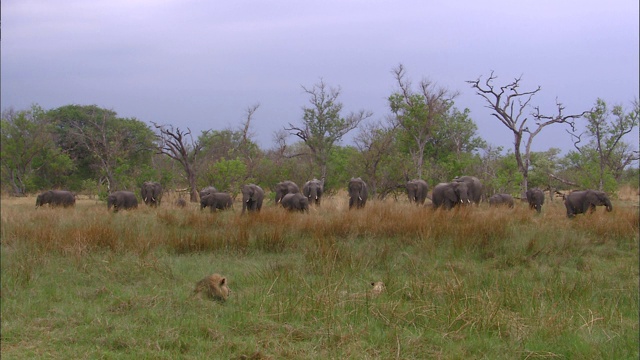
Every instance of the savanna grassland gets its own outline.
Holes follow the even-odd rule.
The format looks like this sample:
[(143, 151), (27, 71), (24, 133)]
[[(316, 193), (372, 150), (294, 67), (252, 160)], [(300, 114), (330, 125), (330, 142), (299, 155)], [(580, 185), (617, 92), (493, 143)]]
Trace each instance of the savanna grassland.
[[(108, 213), (104, 202), (81, 198), (74, 209), (34, 208), (35, 197), (1, 199), (1, 355), (3, 359), (66, 358), (169, 359), (182, 358), (261, 359), (476, 359), (525, 359), (548, 358), (585, 359), (638, 359), (639, 268), (638, 253), (639, 218), (637, 196), (628, 201), (614, 200), (614, 210), (608, 214), (602, 207), (590, 215), (567, 219), (560, 200), (546, 203), (540, 216), (519, 202), (515, 209), (479, 207), (437, 212), (401, 201), (370, 201), (363, 210), (349, 212), (345, 195), (336, 195), (308, 214), (288, 213), (267, 201), (261, 213), (241, 216), (239, 202), (233, 211), (212, 214), (191, 204), (185, 209), (173, 207), (169, 196), (157, 210), (142, 205), (137, 210)], [(232, 293), (226, 304), (191, 297), (196, 281), (214, 272), (227, 276)], [(387, 291), (377, 297), (368, 292), (373, 281), (384, 281)]]

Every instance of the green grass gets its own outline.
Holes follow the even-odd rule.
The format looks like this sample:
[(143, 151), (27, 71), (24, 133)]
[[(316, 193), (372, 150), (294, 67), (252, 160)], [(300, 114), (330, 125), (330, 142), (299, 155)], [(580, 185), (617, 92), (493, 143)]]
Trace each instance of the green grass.
[[(567, 219), (559, 202), (547, 204), (539, 216), (521, 204), (514, 209), (490, 209), (484, 206), (447, 212), (418, 208), (402, 202), (371, 202), (361, 211), (346, 211), (346, 199), (335, 197), (307, 214), (290, 214), (268, 205), (258, 214), (240, 216), (240, 210), (214, 214), (195, 208), (180, 209), (164, 204), (160, 208), (108, 213), (105, 205), (92, 200), (79, 200), (75, 209), (32, 209), (36, 199), (3, 199), (1, 211), (1, 355), (3, 359), (62, 358), (125, 358), (333, 359), (355, 358), (407, 359), (444, 358), (529, 359), (540, 358), (638, 359), (639, 266), (638, 247), (639, 220), (637, 207), (614, 204), (614, 211)], [(190, 297), (197, 280), (214, 272), (227, 276), (232, 293), (226, 304)], [(384, 281), (388, 290), (377, 298), (368, 293), (371, 281)]]

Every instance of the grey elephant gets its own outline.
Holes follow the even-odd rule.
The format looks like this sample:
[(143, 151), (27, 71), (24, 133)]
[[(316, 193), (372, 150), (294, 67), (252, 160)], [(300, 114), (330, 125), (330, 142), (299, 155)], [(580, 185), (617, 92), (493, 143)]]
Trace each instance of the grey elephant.
[(201, 205), (200, 208), (201, 210), (209, 206), (211, 212), (215, 212), (217, 210), (225, 210), (231, 208), (233, 204), (233, 200), (230, 194), (222, 192), (217, 192), (204, 196), (200, 201)]
[(214, 186), (210, 186), (203, 188), (199, 193), (200, 199), (201, 199), (208, 195), (215, 193), (219, 192), (218, 191)]
[(544, 193), (541, 189), (537, 188), (533, 188), (526, 191), (525, 195), (530, 209), (535, 209), (539, 214), (541, 211), (541, 209), (544, 203), (545, 198)]
[(157, 207), (160, 203), (162, 197), (163, 191), (161, 184), (157, 182), (146, 181), (142, 184), (141, 191), (141, 196), (144, 203), (148, 206)]
[(587, 190), (582, 191), (575, 191), (566, 196), (565, 201), (565, 206), (567, 210), (567, 217), (571, 218), (578, 214), (590, 212), (590, 213), (594, 211), (596, 206), (605, 206), (607, 211), (612, 211), (612, 205), (607, 195), (603, 191)]
[(138, 207), (138, 202), (136, 197), (134, 193), (129, 191), (117, 191), (108, 195), (107, 200), (108, 211), (113, 207), (115, 213), (122, 209), (134, 209)]
[(309, 204), (314, 204), (319, 207), (321, 199), (323, 194), (324, 178), (321, 180), (315, 179), (306, 182), (303, 186), (303, 195), (308, 198)]
[(512, 196), (511, 195), (502, 193), (503, 194), (495, 194), (489, 198), (489, 205), (492, 206), (496, 207), (501, 206), (508, 206), (509, 208), (513, 208), (514, 206), (514, 200)]
[(43, 205), (48, 204), (52, 207), (62, 206), (63, 207), (67, 207), (74, 206), (76, 201), (75, 196), (72, 192), (67, 191), (63, 190), (50, 190), (42, 193), (37, 196), (36, 203), (36, 208)]
[(428, 185), (425, 180), (418, 179), (414, 179), (406, 182), (406, 186), (408, 197), (410, 203), (415, 203), (419, 205), (423, 205), (427, 197), (428, 189)]
[(275, 190), (276, 195), (275, 199), (275, 203), (278, 204), (286, 194), (293, 193), (299, 193), (300, 191), (298, 185), (291, 181), (284, 181), (277, 184), (276, 183)]
[(309, 203), (308, 198), (300, 193), (290, 193), (283, 196), (280, 202), (284, 208), (290, 211), (309, 212)]
[(348, 184), (349, 202), (349, 209), (355, 207), (356, 209), (363, 208), (366, 204), (368, 196), (368, 191), (367, 184), (359, 177), (357, 178), (351, 178)]
[(253, 184), (249, 184), (243, 186), (241, 190), (243, 195), (243, 200), (242, 215), (245, 211), (254, 212), (259, 212), (261, 209), (264, 197), (264, 190), (260, 186)]
[(440, 183), (433, 188), (432, 197), (433, 208), (437, 209), (442, 206), (445, 209), (451, 209), (454, 207), (467, 205), (471, 202), (467, 185), (465, 182), (458, 182), (454, 181), (447, 183)]
[(483, 191), (483, 185), (480, 180), (476, 177), (472, 176), (461, 176), (453, 179), (453, 182), (463, 182), (467, 184), (470, 201), (474, 202), (476, 205), (480, 203), (482, 197)]

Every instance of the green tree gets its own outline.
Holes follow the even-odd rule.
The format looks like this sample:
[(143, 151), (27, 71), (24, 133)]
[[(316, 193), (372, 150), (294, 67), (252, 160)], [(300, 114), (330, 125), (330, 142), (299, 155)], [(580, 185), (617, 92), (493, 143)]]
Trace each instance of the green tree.
[[(577, 168), (583, 171), (587, 170), (596, 171), (596, 176), (589, 176), (596, 179), (598, 189), (603, 191), (607, 177), (619, 180), (623, 173), (624, 169), (638, 160), (639, 156), (638, 150), (632, 149), (630, 145), (623, 141), (623, 137), (635, 129), (638, 125), (640, 113), (640, 103), (636, 100), (633, 104), (633, 109), (627, 112), (620, 104), (609, 109), (605, 101), (601, 99), (597, 99), (594, 109), (583, 117), (587, 121), (585, 131), (579, 134), (571, 132), (577, 152), (581, 154), (583, 159), (574, 162)], [(583, 138), (587, 139), (588, 143), (581, 145)]]
[(324, 184), (324, 189), (325, 193), (333, 193), (337, 190), (345, 188), (352, 176), (356, 176), (355, 174), (359, 171), (359, 167), (355, 165), (357, 161), (356, 158), (358, 155), (358, 150), (352, 146), (334, 146), (331, 151), (327, 165), (328, 171), (332, 176), (327, 179)]
[(142, 181), (138, 179), (139, 168), (150, 165), (154, 147), (154, 134), (146, 124), (134, 118), (119, 118), (115, 111), (101, 108), (95, 105), (86, 106), (74, 105), (67, 105), (47, 112), (47, 116), (56, 127), (58, 145), (64, 152), (69, 154), (76, 165), (78, 172), (75, 179), (79, 182), (88, 179), (94, 179), (101, 183), (106, 183), (107, 191), (126, 188), (132, 188)]
[(68, 173), (73, 169), (73, 165), (68, 156), (60, 151), (54, 142), (53, 129), (44, 112), (39, 106), (34, 105), (28, 110), (16, 111), (12, 109), (3, 111), (0, 128), (0, 153), (3, 184), (9, 184), (14, 195), (20, 196), (40, 188), (53, 187), (62, 187), (66, 185), (63, 180)]
[(560, 169), (559, 159), (560, 149), (558, 148), (551, 148), (546, 151), (540, 152), (531, 152), (531, 163), (529, 173), (529, 182), (534, 186), (550, 190), (552, 193), (558, 186), (557, 174)]
[(486, 142), (477, 135), (477, 126), (471, 118), (469, 109), (459, 110), (455, 107), (451, 107), (449, 111), (441, 118), (441, 122), (435, 127), (435, 131), (431, 141), (428, 143), (425, 155), (429, 158), (432, 164), (432, 168), (428, 170), (430, 177), (442, 181), (448, 181), (454, 177), (470, 173), (476, 173), (471, 169), (480, 163), (479, 150), (486, 147)]
[[(398, 128), (391, 122), (386, 124), (381, 122), (367, 124), (361, 128), (359, 133), (355, 139), (355, 144), (359, 152), (356, 163), (352, 168), (352, 176), (360, 176), (360, 172), (363, 174), (372, 194), (382, 198), (397, 190), (404, 185), (406, 179), (403, 175), (407, 173), (406, 169), (410, 167), (410, 160), (402, 153), (398, 150)], [(355, 169), (358, 173), (353, 173)]]
[[(250, 130), (250, 126), (253, 116), (260, 105), (254, 105), (246, 109), (246, 118), (239, 129), (212, 130), (202, 134), (198, 139), (198, 143), (201, 144), (202, 148), (198, 161), (198, 168), (206, 169), (205, 172), (198, 175), (198, 183), (204, 186), (214, 185), (219, 188), (223, 185), (211, 181), (219, 175), (209, 174), (218, 166), (217, 162), (240, 161), (243, 163), (242, 178), (234, 182), (235, 185), (240, 186), (248, 182), (255, 182), (259, 175), (256, 170), (259, 165), (264, 154), (257, 144), (252, 139), (252, 134)], [(224, 169), (226, 164), (221, 164)]]
[(493, 147), (488, 144), (483, 150), (480, 167), (478, 172), (485, 188), (484, 192), (487, 197), (497, 193), (520, 194), (519, 188), (522, 181), (522, 174), (519, 172), (517, 162), (513, 153), (509, 151), (506, 155), (502, 155), (503, 147)]
[(232, 193), (235, 197), (247, 179), (247, 173), (246, 164), (240, 159), (234, 159), (230, 160), (220, 159), (219, 160), (209, 165), (204, 173), (204, 184), (210, 185), (214, 184), (218, 190)]
[(303, 122), (301, 126), (296, 126), (290, 123), (286, 131), (302, 140), (307, 147), (310, 155), (320, 170), (320, 177), (327, 177), (327, 165), (332, 148), (349, 132), (357, 127), (360, 122), (372, 115), (369, 111), (361, 110), (356, 113), (351, 113), (345, 117), (340, 116), (344, 105), (338, 101), (340, 93), (340, 88), (330, 88), (322, 80), (310, 88), (303, 88), (310, 98), (309, 102), (311, 106), (303, 108)]
[(392, 71), (399, 89), (389, 97), (388, 101), (394, 117), (395, 125), (399, 128), (398, 138), (401, 149), (408, 152), (411, 156), (417, 178), (422, 179), (424, 175), (423, 170), (424, 162), (429, 144), (433, 142), (436, 134), (445, 122), (445, 118), (453, 105), (453, 99), (458, 95), (443, 88), (436, 88), (434, 84), (427, 80), (423, 80), (419, 83), (418, 90), (413, 90), (411, 81), (407, 79), (404, 67), (400, 65)]

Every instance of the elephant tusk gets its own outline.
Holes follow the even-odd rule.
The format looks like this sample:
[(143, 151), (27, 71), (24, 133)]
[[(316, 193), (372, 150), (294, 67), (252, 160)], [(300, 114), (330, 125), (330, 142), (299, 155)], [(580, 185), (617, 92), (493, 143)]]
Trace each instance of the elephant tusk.
[(318, 197), (318, 196), (316, 196), (315, 198), (317, 201)]
[(362, 199), (359, 195), (359, 200), (363, 201), (362, 200)]
[(155, 201), (157, 200), (153, 197), (152, 196), (152, 201), (156, 202)]

